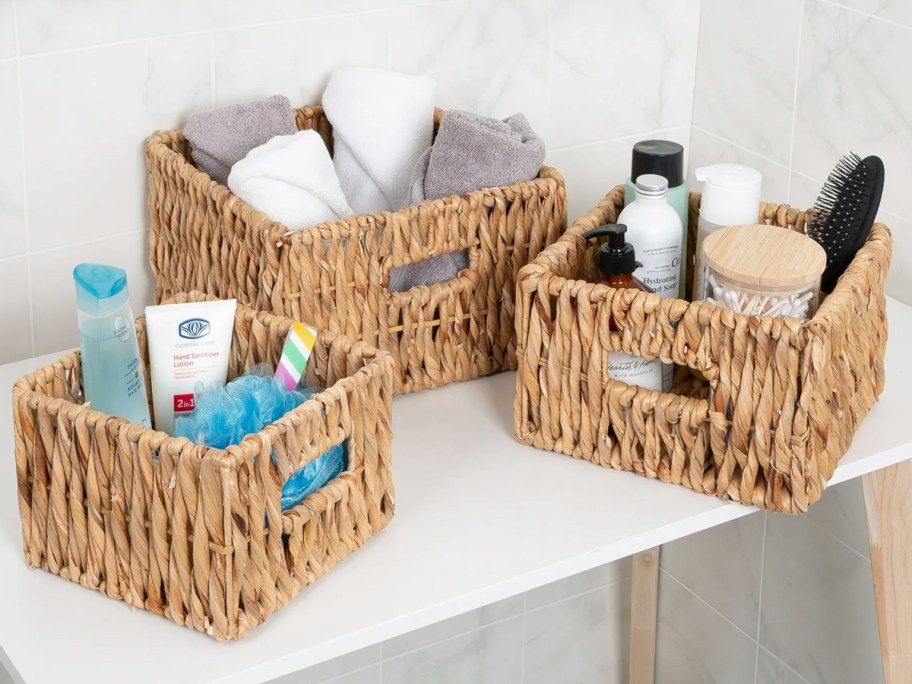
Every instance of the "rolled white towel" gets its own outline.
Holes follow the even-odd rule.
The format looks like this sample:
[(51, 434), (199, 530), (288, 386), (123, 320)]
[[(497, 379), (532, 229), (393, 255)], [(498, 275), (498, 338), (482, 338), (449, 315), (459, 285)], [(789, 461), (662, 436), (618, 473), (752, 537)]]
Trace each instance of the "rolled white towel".
[(435, 82), (429, 77), (408, 75), (372, 68), (342, 68), (333, 73), (323, 95), (323, 109), (333, 127), (335, 167), (344, 193), (356, 213), (368, 213), (384, 210), (398, 210), (408, 198), (411, 174), (418, 157), (432, 144)]
[(353, 214), (340, 185), (332, 160), (320, 135), (315, 130), (305, 130), (292, 135), (275, 137), (249, 152), (245, 158), (234, 164), (228, 178), (228, 185), (232, 192), (276, 221), (294, 230), (309, 227), (327, 221), (344, 218)]

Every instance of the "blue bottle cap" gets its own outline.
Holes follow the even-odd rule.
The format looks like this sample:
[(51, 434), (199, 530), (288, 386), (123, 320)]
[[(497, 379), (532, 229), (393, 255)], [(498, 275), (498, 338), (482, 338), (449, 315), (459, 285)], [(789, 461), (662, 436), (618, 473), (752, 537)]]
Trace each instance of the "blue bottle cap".
[(126, 274), (124, 270), (116, 267), (89, 263), (78, 264), (74, 269), (73, 275), (76, 286), (77, 307), (84, 312), (94, 316), (101, 316), (117, 309), (128, 299), (128, 295)]

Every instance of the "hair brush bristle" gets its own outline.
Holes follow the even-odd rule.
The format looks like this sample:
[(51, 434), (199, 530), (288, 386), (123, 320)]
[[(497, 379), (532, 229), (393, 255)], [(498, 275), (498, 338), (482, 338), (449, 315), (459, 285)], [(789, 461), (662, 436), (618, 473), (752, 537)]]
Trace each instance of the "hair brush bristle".
[(883, 165), (878, 157), (869, 157), (863, 160), (852, 152), (841, 158), (826, 180), (805, 228), (805, 233), (822, 245), (827, 255), (827, 266), (822, 278), (822, 290), (831, 292), (836, 283), (866, 239), (870, 232), (879, 203), (883, 185)]

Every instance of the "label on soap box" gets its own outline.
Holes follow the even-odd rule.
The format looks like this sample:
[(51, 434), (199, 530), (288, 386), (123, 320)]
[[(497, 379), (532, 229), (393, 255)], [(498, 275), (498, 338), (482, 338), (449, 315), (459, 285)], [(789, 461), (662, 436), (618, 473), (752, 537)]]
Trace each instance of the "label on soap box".
[(623, 352), (610, 351), (608, 355), (608, 370), (611, 378), (631, 385), (635, 385), (650, 389), (663, 391), (663, 363), (658, 359), (648, 360)]

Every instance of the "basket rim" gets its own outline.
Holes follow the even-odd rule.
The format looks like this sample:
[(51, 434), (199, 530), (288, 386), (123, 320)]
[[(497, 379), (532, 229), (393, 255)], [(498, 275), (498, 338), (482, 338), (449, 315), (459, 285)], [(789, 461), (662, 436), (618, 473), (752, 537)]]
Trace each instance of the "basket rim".
[[(175, 437), (163, 431), (133, 423), (125, 418), (110, 415), (63, 397), (53, 396), (36, 387), (34, 380), (38, 373), (51, 374), (58, 366), (71, 371), (80, 355), (79, 348), (72, 350), (57, 360), (32, 371), (16, 380), (12, 385), (14, 405), (23, 400), (54, 417), (64, 413), (69, 421), (85, 414), (87, 426), (94, 428), (101, 422), (108, 437), (117, 437), (122, 427), (127, 426), (127, 438), (132, 444), (148, 438), (152, 449), (175, 455), (188, 455), (196, 461), (215, 460), (223, 467), (235, 468), (258, 454), (262, 444), (261, 435), (266, 432), (271, 444), (298, 426), (319, 421), (330, 406), (341, 401), (343, 395), (350, 393), (352, 384), (368, 385), (375, 376), (386, 374), (392, 376), (393, 359), (391, 354), (358, 340), (354, 340), (344, 334), (321, 330), (318, 334), (326, 347), (342, 342), (350, 345), (349, 354), (362, 357), (363, 365), (354, 372), (310, 397), (301, 404), (255, 433), (248, 434), (237, 444), (222, 449), (198, 444), (185, 437)], [(291, 321), (238, 303), (236, 315), (252, 315), (250, 319), (258, 318), (266, 325), (270, 320)], [(144, 316), (139, 316), (135, 323), (138, 328), (144, 324)], [(186, 296), (200, 295), (210, 299), (218, 299), (195, 291)]]
[[(835, 301), (842, 296), (850, 296), (855, 281), (859, 277), (873, 242), (886, 240), (892, 242), (889, 226), (876, 221), (865, 243), (855, 256), (833, 290), (822, 302), (813, 317), (805, 319), (749, 315), (734, 312), (702, 300), (691, 301), (675, 297), (664, 298), (672, 301), (671, 307), (682, 315), (691, 308), (704, 311), (707, 319), (716, 314), (722, 315), (724, 320), (730, 320), (732, 326), (752, 320), (767, 322), (775, 321), (792, 328), (808, 330), (826, 326)], [(623, 194), (625, 185), (617, 185), (608, 192), (597, 205), (575, 220), (560, 237), (520, 270), (517, 282), (527, 291), (536, 290), (542, 278), (548, 278), (548, 294), (558, 297), (563, 288), (570, 287), (575, 298), (579, 292), (596, 294), (593, 300), (605, 299), (610, 301), (618, 291), (606, 285), (558, 275), (552, 271), (547, 261), (556, 252), (563, 252), (572, 243), (583, 243), (582, 234), (588, 227), (584, 221), (618, 193)], [(775, 207), (777, 213), (784, 211), (797, 216), (807, 213), (784, 203), (761, 202), (761, 209)], [(636, 291), (630, 298), (647, 303), (652, 297), (656, 302), (662, 297), (654, 293)], [(691, 198), (695, 196), (698, 202), (701, 193), (691, 192)]]
[[(187, 182), (196, 184), (198, 190), (217, 201), (221, 195), (228, 204), (246, 223), (268, 231), (269, 240), (286, 245), (297, 243), (312, 244), (317, 240), (358, 235), (386, 225), (390, 216), (404, 214), (411, 220), (423, 212), (446, 212), (448, 205), (471, 206), (484, 204), (492, 200), (511, 201), (511, 194), (529, 196), (550, 191), (554, 183), (564, 186), (564, 177), (553, 167), (542, 163), (536, 178), (503, 186), (484, 188), (459, 195), (426, 200), (416, 205), (409, 205), (398, 209), (356, 214), (341, 219), (324, 222), (296, 230), (291, 229), (249, 204), (193, 165), (184, 155), (174, 150), (165, 142), (167, 138), (183, 138), (182, 128), (155, 132), (146, 140), (146, 152), (150, 161), (154, 159), (173, 164)], [(322, 105), (306, 105), (292, 110), (307, 117), (322, 116)], [(445, 113), (441, 108), (435, 108), (435, 119)], [(334, 229), (342, 232), (337, 235), (333, 234)]]

